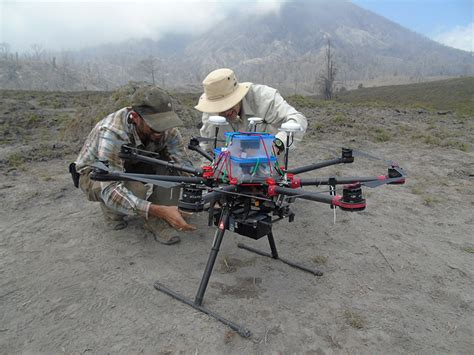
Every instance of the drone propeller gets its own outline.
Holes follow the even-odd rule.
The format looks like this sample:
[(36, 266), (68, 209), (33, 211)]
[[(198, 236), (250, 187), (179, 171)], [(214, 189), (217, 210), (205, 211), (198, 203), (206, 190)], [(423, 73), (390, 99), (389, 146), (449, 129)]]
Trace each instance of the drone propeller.
[(354, 156), (357, 156), (367, 158), (371, 160), (376, 160), (385, 162), (387, 165), (392, 166), (397, 166), (399, 165), (395, 162), (394, 161), (379, 157), (376, 156), (363, 151), (353, 149), (352, 151)]
[[(363, 157), (368, 159), (373, 160), (381, 161), (385, 163), (389, 166), (389, 173), (391, 169), (393, 174), (395, 170), (399, 175), (404, 177), (408, 175), (407, 174), (405, 170), (399, 167), (398, 163), (392, 160), (387, 159), (382, 157), (379, 157), (363, 151), (352, 149), (351, 148), (353, 156)], [(394, 178), (397, 176), (395, 176), (389, 176)], [(386, 183), (391, 183), (389, 182), (383, 182)], [(381, 184), (377, 185), (378, 186)]]
[(158, 175), (146, 174), (124, 173), (111, 171), (103, 162), (97, 161), (90, 166), (94, 168), (94, 170), (91, 176), (93, 180), (102, 181), (137, 181), (147, 183), (165, 188), (171, 188), (182, 185), (180, 183), (200, 183), (203, 181), (198, 177), (186, 177), (178, 176)]
[(377, 180), (365, 182), (361, 182), (361, 185), (363, 185), (370, 188), (375, 188), (382, 185), (386, 184), (401, 183), (402, 180), (404, 183), (404, 177), (398, 177), (396, 178), (392, 178)]
[(104, 164), (104, 162), (100, 161), (96, 161), (90, 166), (100, 171), (106, 172), (110, 172), (110, 171), (109, 167)]
[(396, 165), (392, 165), (388, 170), (388, 176), (382, 176), (376, 180), (363, 182), (360, 183), (363, 185), (370, 188), (374, 188), (386, 184), (404, 184), (406, 175), (403, 169)]
[(138, 176), (132, 176), (127, 178), (127, 180), (129, 180), (141, 182), (146, 183), (165, 188), (172, 188), (178, 186), (180, 186), (180, 183), (167, 181), (155, 179), (153, 178), (149, 178)]

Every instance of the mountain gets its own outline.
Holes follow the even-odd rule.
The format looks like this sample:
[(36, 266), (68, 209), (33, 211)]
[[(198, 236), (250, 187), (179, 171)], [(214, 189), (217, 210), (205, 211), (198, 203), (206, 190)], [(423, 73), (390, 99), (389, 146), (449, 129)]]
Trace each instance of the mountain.
[(311, 79), (315, 81), (324, 65), (324, 57), (328, 38), (330, 40), (340, 81), (372, 80), (377, 77), (404, 76), (411, 77), (415, 80), (427, 77), (473, 75), (473, 61), (470, 53), (444, 46), (347, 1), (295, 1), (284, 3), (279, 12), (259, 17), (254, 17), (242, 14), (231, 21), (226, 21), (194, 41), (187, 49), (186, 53), (194, 68), (199, 67), (204, 74), (217, 67), (229, 66), (235, 69), (241, 78), (249, 78), (253, 80), (290, 83), (294, 81), (311, 84)]
[[(144, 39), (105, 45), (74, 52), (51, 54), (40, 63), (34, 63), (17, 58), (5, 57), (0, 62), (1, 66), (9, 66), (0, 77), (0, 87), (4, 88), (53, 89), (109, 89), (132, 80), (155, 80), (156, 84), (169, 88), (184, 87), (200, 90), (200, 82), (210, 71), (220, 67), (232, 67), (240, 80), (264, 83), (288, 91), (315, 93), (325, 62), (326, 47), (330, 41), (332, 57), (337, 71), (336, 76), (338, 87), (354, 88), (361, 83), (384, 84), (424, 81), (435, 78), (474, 75), (474, 61), (471, 53), (444, 46), (347, 1), (295, 1), (283, 3), (279, 11), (262, 15), (250, 14), (242, 5), (242, 11), (233, 14), (216, 26), (200, 36), (169, 34), (158, 41)], [(40, 70), (47, 80), (41, 80)]]

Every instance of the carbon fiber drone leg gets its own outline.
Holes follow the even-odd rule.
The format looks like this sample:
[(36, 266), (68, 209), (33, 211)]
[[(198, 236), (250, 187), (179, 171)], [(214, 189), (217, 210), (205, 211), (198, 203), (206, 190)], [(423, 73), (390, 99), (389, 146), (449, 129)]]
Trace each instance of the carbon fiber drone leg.
[(238, 247), (257, 254), (279, 260), (284, 263), (288, 265), (310, 273), (316, 276), (322, 276), (323, 272), (319, 270), (309, 268), (300, 264), (294, 262), (290, 260), (279, 257), (273, 236), (271, 232), (267, 235), (270, 246), (271, 254), (254, 248), (238, 242)]
[(222, 212), (214, 239), (210, 255), (198, 290), (194, 301), (168, 288), (157, 281), (154, 285), (155, 289), (164, 293), (212, 317), (228, 326), (239, 334), (244, 337), (249, 337), (251, 334), (250, 330), (229, 320), (214, 312), (202, 306), (202, 302), (219, 250), (223, 238), (230, 212), (230, 207), (224, 206)]
[(224, 205), (222, 212), (217, 228), (213, 243), (207, 264), (194, 302), (196, 305), (201, 306), (203, 299), (215, 262), (224, 234), (230, 213), (230, 208)]

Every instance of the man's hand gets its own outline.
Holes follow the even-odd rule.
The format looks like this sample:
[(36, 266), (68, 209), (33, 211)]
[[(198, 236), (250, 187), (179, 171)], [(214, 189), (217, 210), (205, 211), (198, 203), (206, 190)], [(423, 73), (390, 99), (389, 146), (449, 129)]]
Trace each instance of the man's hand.
[(273, 142), (273, 151), (274, 151), (276, 155), (280, 155), (284, 150), (285, 149), (284, 144), (279, 138), (275, 138)]
[(149, 214), (152, 216), (160, 218), (164, 220), (174, 228), (180, 231), (189, 231), (197, 229), (195, 226), (189, 224), (184, 220), (183, 215), (189, 216), (189, 214), (178, 210), (177, 206), (166, 206), (160, 205), (152, 204), (150, 205)]

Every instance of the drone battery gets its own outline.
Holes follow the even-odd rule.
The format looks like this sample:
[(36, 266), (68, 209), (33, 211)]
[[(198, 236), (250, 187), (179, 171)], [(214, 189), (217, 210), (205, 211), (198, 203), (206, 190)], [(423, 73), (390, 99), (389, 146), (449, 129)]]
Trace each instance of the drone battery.
[[(258, 213), (251, 213), (245, 218), (239, 218), (239, 216), (230, 216), (226, 229), (230, 231), (238, 234), (244, 236), (257, 240), (268, 235), (272, 231), (271, 216), (266, 214)], [(217, 227), (220, 218), (220, 214), (214, 214), (214, 223)]]
[(265, 158), (273, 155), (272, 150), (272, 146), (275, 136), (267, 133), (241, 132), (229, 132), (225, 133), (227, 144), (226, 148), (229, 152), (231, 157), (242, 159), (249, 158)]

